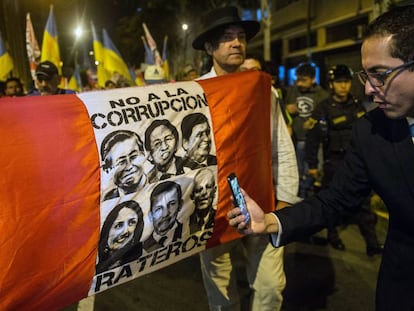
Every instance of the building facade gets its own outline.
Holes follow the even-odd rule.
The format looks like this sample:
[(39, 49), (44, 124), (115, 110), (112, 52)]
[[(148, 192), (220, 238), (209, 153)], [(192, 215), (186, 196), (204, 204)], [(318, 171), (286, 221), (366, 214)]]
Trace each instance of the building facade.
[[(332, 65), (340, 63), (347, 65), (356, 71), (361, 69), (360, 52), (361, 39), (367, 24), (377, 16), (388, 9), (390, 5), (408, 3), (413, 1), (350, 0), (344, 1), (320, 0), (271, 0), (269, 5), (270, 15), (270, 50), (271, 60), (278, 64), (283, 66), (286, 72), (300, 63), (306, 61), (313, 61), (320, 70), (320, 81), (322, 85), (326, 85), (325, 71)], [(249, 44), (249, 49), (256, 52), (262, 51), (266, 45), (264, 41), (267, 24), (263, 23), (262, 31)], [(360, 85), (354, 83), (353, 93), (357, 95), (363, 95), (363, 90)], [(283, 81), (288, 84), (288, 76)]]

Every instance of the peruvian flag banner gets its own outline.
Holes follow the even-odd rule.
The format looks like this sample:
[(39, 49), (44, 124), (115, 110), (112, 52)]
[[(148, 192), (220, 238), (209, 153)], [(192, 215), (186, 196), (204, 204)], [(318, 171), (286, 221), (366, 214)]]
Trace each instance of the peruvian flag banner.
[(0, 180), (0, 244), (2, 248), (0, 264), (4, 269), (0, 277), (0, 310), (58, 310), (81, 299), (147, 274), (211, 247), (241, 238), (235, 229), (228, 226), (226, 215), (232, 205), (226, 176), (235, 172), (242, 187), (268, 212), (274, 208), (271, 170), (270, 99), (271, 84), (269, 75), (258, 72), (245, 72), (194, 82), (184, 82), (83, 93), (76, 95), (63, 95), (0, 99), (0, 135), (2, 139), (0, 162), (3, 168)]

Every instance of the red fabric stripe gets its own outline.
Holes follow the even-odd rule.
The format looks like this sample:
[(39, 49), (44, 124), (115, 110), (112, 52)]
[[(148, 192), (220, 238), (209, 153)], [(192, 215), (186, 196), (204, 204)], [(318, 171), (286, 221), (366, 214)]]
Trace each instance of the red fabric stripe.
[(228, 225), (226, 213), (231, 209), (230, 193), (226, 178), (231, 172), (235, 172), (238, 177), (240, 185), (267, 211), (274, 210), (271, 168), (270, 111), (270, 97), (271, 83), (270, 76), (259, 72), (246, 72), (198, 81), (206, 93), (212, 118), (215, 142), (217, 150), (219, 191), (219, 199), (215, 221), (213, 236), (209, 241), (207, 247), (221, 244), (240, 237), (236, 230)]
[(3, 271), (0, 276), (0, 310), (57, 310), (87, 295), (94, 271), (99, 230), (99, 160), (93, 132), (87, 112), (81, 101), (75, 95), (60, 96), (4, 99), (0, 99), (0, 131), (1, 143), (0, 162), (3, 169), (0, 179), (0, 233), (0, 242), (1, 248), (0, 265)]
[[(99, 205), (100, 181), (99, 157), (89, 116), (83, 104), (75, 95), (0, 99), (0, 133), (1, 141), (0, 164), (3, 169), (0, 179), (0, 243), (1, 247), (0, 262), (3, 272), (0, 276), (0, 310), (57, 310), (87, 296), (94, 273), (99, 231)], [(242, 73), (200, 81), (208, 100), (212, 117), (219, 171), (219, 201), (213, 237), (209, 242), (208, 247), (240, 237), (234, 229), (228, 226), (226, 215), (231, 206), (230, 195), (226, 179), (229, 172), (236, 172), (241, 184), (259, 204), (269, 210), (273, 209), (273, 192), (271, 172), (270, 135), (269, 125), (270, 115), (270, 77), (261, 73)]]

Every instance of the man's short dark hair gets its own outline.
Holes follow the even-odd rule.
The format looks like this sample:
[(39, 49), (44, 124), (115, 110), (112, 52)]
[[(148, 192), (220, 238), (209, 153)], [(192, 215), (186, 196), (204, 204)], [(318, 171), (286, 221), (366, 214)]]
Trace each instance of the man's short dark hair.
[(250, 53), (246, 53), (244, 60), (251, 59), (253, 59), (260, 63), (260, 65), (263, 69), (264, 65), (264, 61), (263, 57), (259, 56), (260, 55)]
[(170, 123), (168, 119), (163, 119), (161, 120), (154, 120), (145, 131), (145, 147), (147, 151), (151, 151), (151, 147), (150, 136), (155, 129), (156, 128), (162, 125), (166, 127), (171, 131), (174, 136), (176, 141), (176, 146), (178, 143), (178, 132), (175, 126)]
[(410, 5), (393, 7), (388, 11), (378, 17), (367, 26), (362, 40), (379, 35), (382, 36), (392, 35), (392, 39), (390, 42), (390, 53), (391, 57), (400, 59), (406, 62), (414, 60), (414, 39), (413, 35), (414, 31), (414, 5)]
[(205, 123), (210, 127), (209, 124), (207, 117), (204, 114), (200, 113), (194, 113), (184, 117), (181, 124), (182, 139), (185, 140), (189, 140), (192, 133), (192, 129), (193, 129), (195, 125)]
[(112, 84), (112, 85), (116, 87), (116, 83), (115, 82), (111, 80), (107, 80), (106, 82), (105, 80), (105, 87), (107, 87)]
[(5, 87), (7, 87), (7, 84), (12, 81), (16, 82), (21, 89), (23, 90), (23, 85), (20, 79), (16, 77), (12, 77), (8, 78), (5, 82)]
[(316, 74), (316, 70), (314, 66), (310, 63), (300, 63), (296, 68), (296, 76), (303, 76), (313, 78), (315, 78)]
[(105, 171), (112, 167), (112, 158), (108, 156), (111, 150), (116, 143), (124, 141), (131, 138), (135, 138), (139, 149), (142, 152), (144, 152), (143, 142), (142, 141), (137, 133), (127, 130), (121, 130), (112, 132), (105, 137), (101, 144), (101, 158), (104, 163), (102, 167)]
[(150, 198), (150, 205), (152, 210), (154, 199), (159, 196), (161, 194), (169, 191), (175, 189), (177, 193), (177, 199), (178, 199), (180, 203), (182, 199), (182, 192), (181, 187), (179, 184), (172, 181), (167, 181), (160, 183), (155, 187), (151, 193)]

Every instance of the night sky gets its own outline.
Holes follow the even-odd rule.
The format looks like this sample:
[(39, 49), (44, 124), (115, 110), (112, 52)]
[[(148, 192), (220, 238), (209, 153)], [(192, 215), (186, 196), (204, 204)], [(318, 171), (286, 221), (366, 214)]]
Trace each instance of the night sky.
[[(60, 50), (62, 60), (73, 57), (71, 55), (76, 44), (83, 44), (91, 48), (92, 40), (92, 35), (90, 31), (90, 25), (93, 21), (97, 30), (106, 28), (110, 36), (112, 36), (118, 19), (134, 12), (126, 11), (119, 0), (47, 0), (20, 0), (20, 10), (25, 14), (29, 11), (39, 45), (41, 45), (43, 34), (49, 13), (49, 6), (53, 4), (55, 19), (56, 19)], [(78, 43), (75, 40), (74, 30), (77, 25), (82, 25), (83, 29), (87, 31)]]
[[(44, 31), (49, 14), (50, 5), (53, 4), (54, 12), (57, 28), (61, 60), (63, 61), (63, 75), (71, 76), (75, 62), (84, 68), (88, 68), (94, 57), (87, 54), (92, 48), (92, 41), (91, 22), (93, 22), (99, 35), (102, 29), (106, 29), (110, 37), (128, 64), (138, 66), (145, 60), (144, 49), (141, 39), (143, 32), (141, 23), (146, 22), (160, 50), (162, 47), (164, 38), (168, 37), (167, 55), (171, 59), (178, 58), (177, 63), (184, 60), (182, 51), (189, 46), (184, 42), (191, 42), (191, 37), (196, 32), (194, 27), (200, 18), (191, 19), (201, 14), (188, 14), (195, 9), (204, 12), (203, 6), (207, 7), (210, 2), (201, 2), (183, 7), (176, 6), (181, 1), (175, 0), (165, 0), (165, 5), (160, 1), (154, 1), (150, 7), (148, 0), (0, 0), (0, 28), (15, 61), (27, 60), (25, 49), (26, 13), (30, 13), (34, 29), (40, 48), (42, 43)], [(86, 31), (80, 39), (76, 40), (74, 32), (77, 25), (81, 25)], [(190, 30), (184, 35), (180, 25), (185, 22), (190, 24)], [(123, 17), (136, 15), (137, 11), (139, 14), (133, 19), (120, 21)], [(23, 76), (26, 66), (20, 65), (19, 74)], [(188, 59), (192, 59), (191, 54), (187, 54)]]

